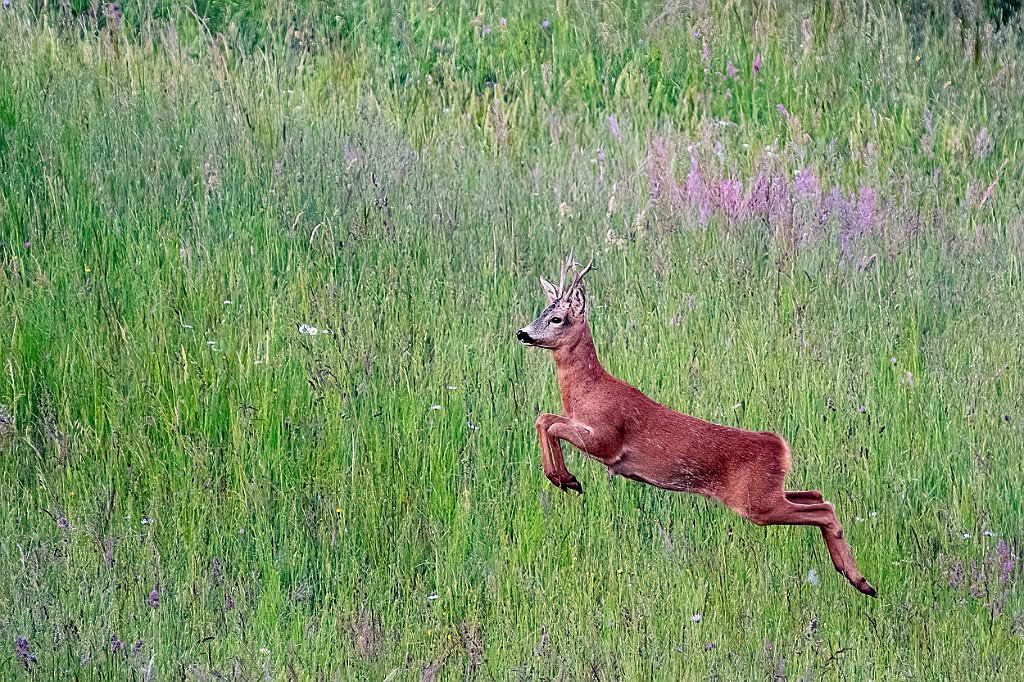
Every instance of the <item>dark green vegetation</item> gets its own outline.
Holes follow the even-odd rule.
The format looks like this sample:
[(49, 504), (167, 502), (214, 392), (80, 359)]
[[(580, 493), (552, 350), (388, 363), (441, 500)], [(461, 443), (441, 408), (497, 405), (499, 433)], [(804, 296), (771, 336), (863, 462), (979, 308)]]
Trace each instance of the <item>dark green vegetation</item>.
[[(0, 13), (0, 674), (46, 678), (331, 679), (771, 678), (860, 679), (1012, 678), (1024, 663), (1022, 281), (1024, 150), (1024, 48), (1013, 20), (1000, 27), (945, 12), (904, 15), (887, 6), (824, 10), (805, 5), (729, 3), (719, 10), (676, 4), (511, 3), (503, 10), (463, 3), (342, 3), (286, 12), (284, 4), (198, 6), (208, 23), (168, 2), (100, 15), (34, 14), (17, 2)], [(607, 477), (599, 464), (567, 456), (587, 495), (562, 495), (542, 477), (533, 418), (559, 405), (550, 358), (514, 344), (512, 334), (544, 305), (537, 275), (553, 276), (568, 247), (598, 260), (588, 282), (597, 347), (608, 369), (672, 407), (719, 422), (785, 434), (795, 455), (790, 488), (818, 488), (834, 501), (861, 569), (881, 594), (867, 600), (832, 572), (819, 535), (806, 528), (755, 528), (717, 505)]]

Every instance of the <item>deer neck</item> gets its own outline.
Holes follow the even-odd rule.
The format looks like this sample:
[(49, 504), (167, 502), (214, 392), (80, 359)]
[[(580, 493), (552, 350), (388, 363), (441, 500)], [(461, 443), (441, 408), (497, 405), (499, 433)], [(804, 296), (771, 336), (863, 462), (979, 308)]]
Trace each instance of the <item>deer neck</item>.
[(598, 359), (592, 336), (588, 324), (572, 345), (556, 349), (553, 353), (563, 405), (567, 414), (571, 414), (574, 401), (582, 396), (591, 387), (605, 376), (605, 372)]

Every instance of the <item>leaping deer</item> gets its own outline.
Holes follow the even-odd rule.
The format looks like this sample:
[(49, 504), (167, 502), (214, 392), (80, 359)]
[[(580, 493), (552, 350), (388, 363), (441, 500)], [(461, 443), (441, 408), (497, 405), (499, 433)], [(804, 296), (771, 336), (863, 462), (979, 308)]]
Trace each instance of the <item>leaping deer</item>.
[[(587, 455), (603, 463), (612, 473), (668, 490), (695, 493), (717, 500), (757, 525), (810, 525), (819, 527), (835, 569), (862, 593), (875, 597), (876, 591), (858, 570), (832, 505), (817, 491), (784, 491), (783, 479), (791, 467), (789, 448), (783, 438), (772, 432), (754, 432), (718, 425), (672, 410), (652, 400), (636, 388), (608, 374), (598, 360), (588, 320), (586, 298), (581, 280), (593, 267), (593, 260), (580, 271), (571, 254), (562, 265), (558, 288), (541, 276), (540, 282), (550, 302), (538, 318), (515, 334), (520, 343), (553, 351), (564, 414), (540, 414), (536, 421), (545, 476), (557, 487), (582, 494), (582, 486), (564, 464), (561, 440), (568, 442)], [(565, 277), (574, 273), (568, 287)]]

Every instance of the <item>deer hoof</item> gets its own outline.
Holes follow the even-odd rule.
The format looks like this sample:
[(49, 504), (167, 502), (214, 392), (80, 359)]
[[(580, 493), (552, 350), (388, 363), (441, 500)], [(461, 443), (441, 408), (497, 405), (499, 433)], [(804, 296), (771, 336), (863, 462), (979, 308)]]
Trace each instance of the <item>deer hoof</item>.
[(855, 586), (858, 590), (867, 595), (873, 597), (877, 597), (877, 592), (875, 589), (865, 578), (861, 577)]
[(577, 493), (582, 495), (583, 491), (581, 485), (575, 477), (571, 477), (570, 479), (559, 484), (559, 487), (564, 491), (572, 490)]

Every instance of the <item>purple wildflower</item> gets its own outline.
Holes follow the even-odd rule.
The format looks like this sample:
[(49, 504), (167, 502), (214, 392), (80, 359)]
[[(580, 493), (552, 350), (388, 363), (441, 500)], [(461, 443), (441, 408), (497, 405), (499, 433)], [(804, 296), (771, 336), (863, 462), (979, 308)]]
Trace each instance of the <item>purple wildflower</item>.
[(218, 581), (223, 576), (221, 563), (219, 557), (215, 556), (214, 555), (212, 563), (212, 571), (213, 577)]
[(771, 187), (771, 180), (763, 171), (759, 171), (752, 185), (749, 198), (747, 204), (747, 209), (751, 214), (758, 215), (767, 215), (770, 203)]
[(788, 111), (782, 103), (778, 103), (776, 106), (777, 110), (788, 122), (790, 115)]
[(705, 37), (702, 41), (702, 58), (704, 62), (709, 64), (711, 59), (710, 54), (709, 46)]
[(69, 522), (65, 516), (62, 515), (58, 517), (56, 522), (58, 527), (61, 531), (66, 532), (69, 530), (70, 526)]
[(1015, 566), (1015, 559), (1008, 543), (1004, 540), (1000, 539), (997, 544), (996, 549), (996, 555), (1000, 563), (1000, 574), (999, 579), (1001, 583), (1006, 583)]
[(18, 635), (15, 644), (15, 652), (16, 658), (27, 670), (31, 664), (36, 662), (37, 660), (36, 656), (30, 652), (27, 638), (23, 635)]
[(797, 173), (794, 183), (794, 188), (799, 197), (811, 197), (816, 198), (820, 196), (820, 187), (815, 169), (809, 167), (803, 169)]
[(621, 141), (621, 134), (617, 120), (616, 115), (613, 114), (608, 116), (609, 129), (613, 137), (617, 141)]
[(962, 588), (966, 578), (963, 566), (959, 561), (953, 562), (948, 571), (948, 579), (950, 587), (957, 589)]
[(762, 67), (762, 56), (759, 52), (755, 58), (752, 67), (752, 73), (755, 78), (758, 77)]
[(695, 203), (701, 199), (704, 191), (704, 184), (699, 164), (695, 156), (691, 156), (691, 168), (685, 185), (686, 197), (691, 203)]
[(858, 411), (860, 414), (864, 414), (866, 411), (866, 406), (862, 405), (860, 405), (858, 409)]
[(125, 644), (119, 637), (117, 634), (111, 635), (111, 653), (115, 654), (121, 651), (125, 648)]
[(863, 233), (871, 232), (875, 226), (877, 214), (877, 192), (873, 187), (867, 186), (860, 186), (857, 204), (857, 226), (859, 231)]
[(971, 580), (969, 588), (969, 592), (974, 599), (981, 599), (984, 595), (983, 587), (986, 581), (984, 574), (976, 560), (971, 560)]
[(729, 220), (733, 221), (737, 221), (742, 217), (743, 211), (742, 199), (743, 191), (743, 185), (739, 180), (728, 178), (720, 180), (719, 189), (719, 199), (721, 207)]
[(772, 176), (769, 186), (775, 190), (770, 196), (769, 211), (769, 223), (778, 231), (789, 230), (792, 226), (792, 204), (789, 185), (784, 178), (777, 176)]
[(159, 597), (158, 586), (154, 586), (149, 595), (146, 601), (147, 604), (154, 609), (157, 609), (159, 606)]
[(234, 609), (235, 604), (230, 594), (231, 593), (225, 593), (224, 611), (229, 611)]
[(857, 230), (857, 222), (851, 202), (847, 200), (840, 188), (833, 187), (823, 209), (824, 218), (829, 214), (837, 216), (840, 228), (838, 239), (842, 262), (848, 262), (853, 256), (853, 244)]
[(820, 219), (821, 203), (821, 190), (816, 171), (813, 167), (808, 167), (797, 172), (793, 184), (794, 226), (806, 234), (814, 231)]
[(138, 658), (143, 646), (143, 643), (141, 639), (138, 639), (133, 645), (131, 650), (131, 654), (133, 658)]
[(29, 249), (31, 247), (31, 243), (30, 240), (28, 241), (23, 242), (23, 246), (25, 249)]
[(548, 30), (551, 26), (550, 21), (545, 19), (546, 20), (543, 20), (541, 24), (541, 28), (544, 30)]
[(503, 27), (507, 25), (507, 19), (503, 16), (499, 18), (499, 25)]
[(3, 7), (9, 7), (11, 3), (11, 0), (3, 0)]
[(738, 73), (738, 69), (731, 61), (727, 61), (726, 74), (729, 78), (735, 78)]
[(696, 157), (691, 157), (691, 169), (685, 187), (686, 198), (691, 206), (697, 206), (699, 210), (699, 219), (702, 227), (706, 227), (710, 216), (711, 208), (709, 192), (704, 182), (698, 162)]

